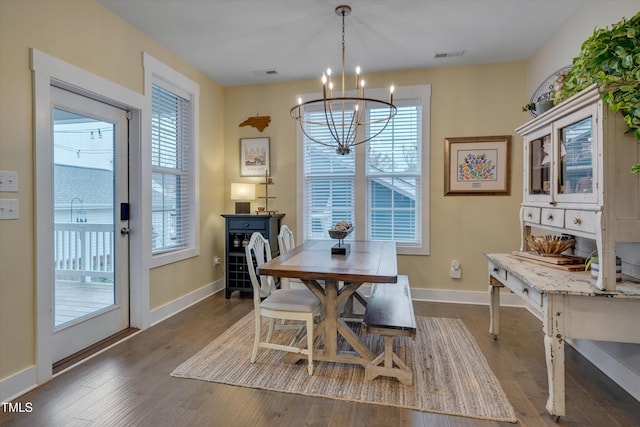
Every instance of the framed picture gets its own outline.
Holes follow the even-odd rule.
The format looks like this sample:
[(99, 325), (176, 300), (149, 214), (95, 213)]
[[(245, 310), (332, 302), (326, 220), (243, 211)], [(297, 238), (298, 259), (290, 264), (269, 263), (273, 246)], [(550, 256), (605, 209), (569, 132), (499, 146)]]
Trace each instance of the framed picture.
[(510, 195), (510, 151), (511, 135), (503, 136), (445, 138), (445, 195)]
[(265, 176), (265, 175), (269, 169), (270, 158), (269, 147), (270, 142), (269, 138), (240, 138), (240, 175), (244, 177), (250, 177)]

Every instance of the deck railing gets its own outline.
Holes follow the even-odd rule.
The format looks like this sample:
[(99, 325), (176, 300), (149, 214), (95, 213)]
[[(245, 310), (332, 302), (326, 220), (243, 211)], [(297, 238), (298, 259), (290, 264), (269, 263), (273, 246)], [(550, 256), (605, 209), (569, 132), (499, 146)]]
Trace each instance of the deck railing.
[(69, 223), (55, 223), (54, 228), (54, 261), (57, 280), (92, 281), (113, 281), (114, 275), (113, 255), (114, 251), (114, 239), (113, 224)]

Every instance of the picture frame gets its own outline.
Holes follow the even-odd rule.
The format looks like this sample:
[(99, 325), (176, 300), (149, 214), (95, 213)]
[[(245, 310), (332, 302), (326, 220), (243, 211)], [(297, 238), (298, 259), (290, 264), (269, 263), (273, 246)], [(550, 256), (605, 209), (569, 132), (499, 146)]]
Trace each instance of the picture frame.
[(264, 177), (270, 169), (270, 138), (266, 137), (259, 138), (240, 138), (240, 176), (245, 177)]
[(511, 138), (509, 134), (499, 136), (461, 137), (445, 138), (444, 195), (510, 195), (511, 156), (510, 152)]

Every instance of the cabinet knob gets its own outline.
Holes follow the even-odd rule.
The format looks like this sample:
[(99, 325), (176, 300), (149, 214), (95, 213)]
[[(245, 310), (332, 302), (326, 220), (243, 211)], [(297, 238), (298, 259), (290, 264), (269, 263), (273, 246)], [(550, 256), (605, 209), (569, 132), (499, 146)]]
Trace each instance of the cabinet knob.
[(527, 215), (528, 218), (532, 218), (532, 214), (530, 211)]
[(244, 227), (245, 225), (245, 228), (247, 228), (249, 227), (249, 223), (245, 223)]
[(523, 288), (522, 290), (523, 294), (527, 295), (528, 294), (528, 290), (527, 288)]
[(554, 216), (553, 218), (553, 214), (549, 214), (547, 218), (549, 220), (553, 220)]
[(573, 223), (577, 225), (578, 225), (582, 223), (582, 220), (579, 218), (574, 218)]
[(550, 201), (549, 204), (553, 206), (554, 206), (558, 203), (555, 201)]

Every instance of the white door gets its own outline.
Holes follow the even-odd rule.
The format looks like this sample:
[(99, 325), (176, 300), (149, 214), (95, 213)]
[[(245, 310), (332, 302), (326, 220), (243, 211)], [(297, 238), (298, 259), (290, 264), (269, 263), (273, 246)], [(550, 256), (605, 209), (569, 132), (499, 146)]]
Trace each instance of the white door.
[(53, 150), (53, 177), (52, 188), (54, 212), (54, 264), (53, 363), (58, 361), (124, 329), (129, 325), (128, 159), (128, 127), (127, 112), (116, 107), (52, 86)]

